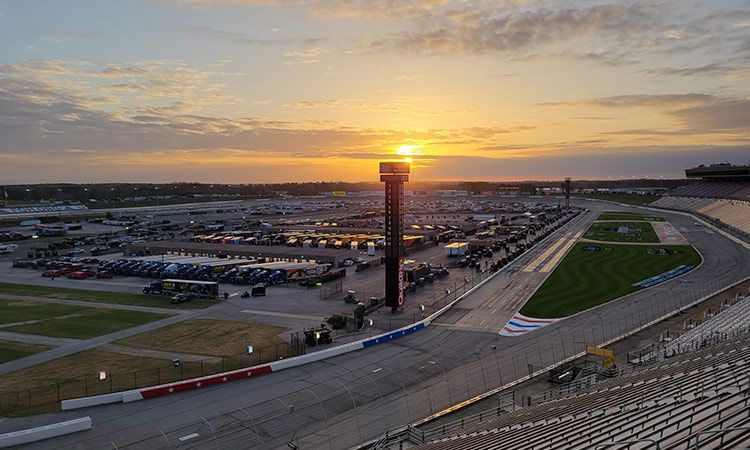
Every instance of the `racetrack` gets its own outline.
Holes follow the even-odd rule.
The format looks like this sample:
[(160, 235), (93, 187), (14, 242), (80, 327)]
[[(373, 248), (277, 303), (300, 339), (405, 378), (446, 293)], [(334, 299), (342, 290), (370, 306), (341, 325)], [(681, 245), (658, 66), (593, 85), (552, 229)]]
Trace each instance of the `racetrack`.
[[(583, 350), (587, 344), (595, 344), (613, 338), (704, 296), (730, 283), (750, 275), (750, 252), (706, 227), (693, 227), (694, 219), (674, 213), (659, 213), (669, 219), (688, 239), (704, 257), (703, 265), (679, 279), (637, 292), (575, 315), (537, 331), (510, 338), (501, 337), (495, 332), (432, 327), (393, 342), (258, 378), (191, 392), (128, 404), (116, 404), (57, 414), (0, 421), (0, 432), (88, 415), (92, 417), (95, 426), (92, 430), (39, 444), (35, 448), (165, 448), (178, 445), (183, 448), (280, 448), (293, 439), (300, 449), (323, 448), (348, 448), (473, 396), (526, 375), (532, 370), (558, 362)], [(507, 277), (497, 276), (439, 319), (442, 323), (455, 323), (468, 313), (472, 299), (484, 299), (508, 283)], [(552, 244), (548, 241), (508, 267), (511, 272), (518, 272)], [(598, 211), (612, 209), (611, 205), (576, 199), (575, 203)], [(178, 440), (193, 433), (199, 436), (183, 441)], [(570, 227), (582, 229), (581, 222)]]

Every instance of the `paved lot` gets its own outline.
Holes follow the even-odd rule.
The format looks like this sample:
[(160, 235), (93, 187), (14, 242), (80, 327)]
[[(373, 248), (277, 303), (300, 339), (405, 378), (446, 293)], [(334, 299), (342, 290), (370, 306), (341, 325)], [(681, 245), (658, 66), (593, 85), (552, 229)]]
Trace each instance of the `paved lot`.
[[(646, 323), (748, 274), (750, 270), (750, 253), (740, 245), (702, 227), (694, 227), (692, 218), (663, 212), (704, 256), (704, 264), (685, 276), (575, 315), (538, 331), (511, 338), (500, 337), (496, 332), (468, 330), (436, 326), (391, 343), (254, 379), (203, 390), (134, 403), (104, 406), (73, 412), (0, 421), (0, 432), (87, 415), (93, 417), (94, 429), (81, 434), (61, 438), (31, 448), (165, 448), (178, 443), (179, 438), (195, 432), (199, 435), (182, 446), (201, 448), (218, 445), (222, 448), (282, 448), (294, 435), (300, 448), (345, 448), (381, 435), (387, 429), (402, 425), (528, 373), (530, 367), (546, 366), (581, 351), (588, 344), (600, 342)], [(439, 320), (446, 324), (457, 324), (473, 307), (467, 305), (481, 305), (490, 294), (508, 288), (508, 276), (500, 274)], [(527, 257), (518, 260), (509, 268), (514, 278), (545, 249), (541, 245)], [(595, 210), (619, 208), (581, 200), (574, 201)], [(570, 226), (580, 230), (581, 224)]]

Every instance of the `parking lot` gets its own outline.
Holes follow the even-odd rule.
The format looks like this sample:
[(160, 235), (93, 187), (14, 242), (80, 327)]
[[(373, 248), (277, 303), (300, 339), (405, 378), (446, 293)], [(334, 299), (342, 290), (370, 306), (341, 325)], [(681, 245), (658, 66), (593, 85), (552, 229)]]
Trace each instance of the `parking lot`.
[[(15, 255), (4, 255), (0, 261), (0, 282), (134, 294), (141, 294), (148, 285), (158, 290), (161, 280), (170, 279), (217, 282), (218, 301), (231, 306), (211, 309), (210, 315), (229, 318), (238, 310), (271, 325), (310, 326), (333, 314), (351, 313), (354, 301), (368, 303), (383, 297), (384, 267), (379, 264), (383, 254), (382, 216), (373, 211), (380, 201), (369, 199), (322, 199), (311, 202), (283, 201), (274, 206), (266, 202), (242, 203), (201, 214), (179, 210), (116, 218), (112, 221), (95, 220), (64, 236), (26, 239)], [(411, 240), (405, 261), (407, 276), (404, 310), (397, 314), (378, 310), (374, 326), (387, 329), (410, 321), (441, 299), (478, 276), (516, 256), (545, 228), (547, 214), (556, 218), (555, 204), (535, 201), (506, 201), (467, 198), (454, 200), (434, 199), (409, 203), (407, 235)], [(266, 285), (264, 297), (242, 296), (258, 284)], [(447, 255), (446, 243), (458, 242), (461, 254)], [(27, 260), (27, 268), (12, 268), (12, 262), (20, 260)], [(163, 297), (167, 306), (170, 296)]]

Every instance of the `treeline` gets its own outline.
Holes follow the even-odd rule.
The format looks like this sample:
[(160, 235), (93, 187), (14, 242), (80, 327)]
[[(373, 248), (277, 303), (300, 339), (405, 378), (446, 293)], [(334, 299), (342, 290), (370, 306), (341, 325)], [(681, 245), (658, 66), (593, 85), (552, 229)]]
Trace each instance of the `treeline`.
[[(76, 201), (85, 202), (91, 199), (102, 201), (113, 201), (137, 198), (191, 198), (202, 199), (263, 198), (283, 196), (311, 196), (334, 191), (343, 191), (350, 192), (383, 190), (382, 184), (377, 182), (316, 182), (261, 184), (226, 184), (182, 183), (159, 184), (151, 183), (77, 184), (45, 184), (9, 185), (4, 187), (8, 200), (14, 203), (22, 202), (57, 201)], [(407, 189), (415, 191), (448, 190), (458, 190), (472, 192), (481, 192), (502, 190), (511, 187), (518, 187), (521, 192), (534, 192), (536, 188), (562, 186), (562, 180), (555, 181), (497, 182), (409, 182)], [(623, 179), (618, 180), (573, 180), (571, 184), (573, 189), (636, 188), (657, 187), (670, 188), (685, 184), (687, 180)], [(4, 193), (0, 192), (0, 203)]]

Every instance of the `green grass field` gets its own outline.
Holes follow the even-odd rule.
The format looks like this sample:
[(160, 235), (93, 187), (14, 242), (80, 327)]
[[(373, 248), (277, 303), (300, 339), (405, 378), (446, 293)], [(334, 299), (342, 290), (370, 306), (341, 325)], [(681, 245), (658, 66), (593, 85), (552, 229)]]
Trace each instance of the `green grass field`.
[[(586, 232), (583, 237), (589, 239), (601, 241), (618, 242), (651, 243), (659, 243), (660, 241), (658, 237), (650, 223), (641, 221), (627, 222), (613, 222), (594, 222)], [(626, 229), (625, 233), (619, 231)]]
[(213, 356), (236, 355), (246, 352), (248, 345), (253, 345), (256, 349), (272, 347), (276, 345), (285, 345), (285, 341), (277, 335), (288, 330), (285, 328), (262, 324), (217, 320), (198, 319), (187, 321), (120, 340), (116, 343), (136, 347), (167, 351), (173, 351)]
[(70, 288), (64, 288), (8, 283), (0, 283), (0, 294), (47, 297), (71, 300), (76, 300), (100, 303), (107, 303), (177, 309), (194, 309), (205, 308), (215, 303), (211, 300), (202, 299), (178, 304), (171, 304), (168, 296), (134, 294)]
[[(522, 314), (539, 318), (556, 318), (568, 316), (633, 292), (640, 289), (632, 284), (668, 271), (680, 265), (700, 265), (701, 257), (692, 246), (645, 246), (638, 245), (577, 243), (521, 310)], [(649, 254), (649, 249), (663, 249), (674, 253), (666, 255)], [(600, 251), (586, 251), (582, 249), (587, 246), (598, 246)]]
[(123, 310), (105, 310), (86, 308), (86, 310), (73, 316), (67, 316), (59, 318), (48, 318), (35, 323), (6, 327), (1, 330), (13, 332), (63, 338), (85, 339), (144, 324), (167, 317), (167, 315)]
[(572, 194), (573, 197), (589, 198), (599, 200), (604, 200), (626, 204), (641, 206), (651, 203), (659, 199), (660, 196), (626, 194), (618, 194), (598, 193), (596, 194)]
[(639, 213), (623, 212), (602, 212), (597, 219), (599, 221), (636, 221), (659, 222), (663, 222), (667, 220), (664, 217), (640, 214)]
[(24, 301), (17, 301), (4, 299), (0, 299), (0, 310), (2, 310), (0, 317), (0, 324), (8, 324), (34, 320), (40, 320), (75, 314), (79, 314), (89, 309), (81, 306), (53, 304)]
[(73, 305), (50, 304), (37, 302), (0, 299), (0, 310), (4, 311), (0, 318), (0, 324), (4, 325), (32, 321), (36, 322), (3, 327), (1, 331), (7, 331), (48, 336), (53, 337), (84, 339), (120, 330), (167, 317), (166, 315), (123, 310), (112, 310), (86, 307)]
[(4, 363), (13, 360), (18, 359), (50, 349), (45, 346), (22, 343), (4, 341), (0, 340), (0, 363)]

